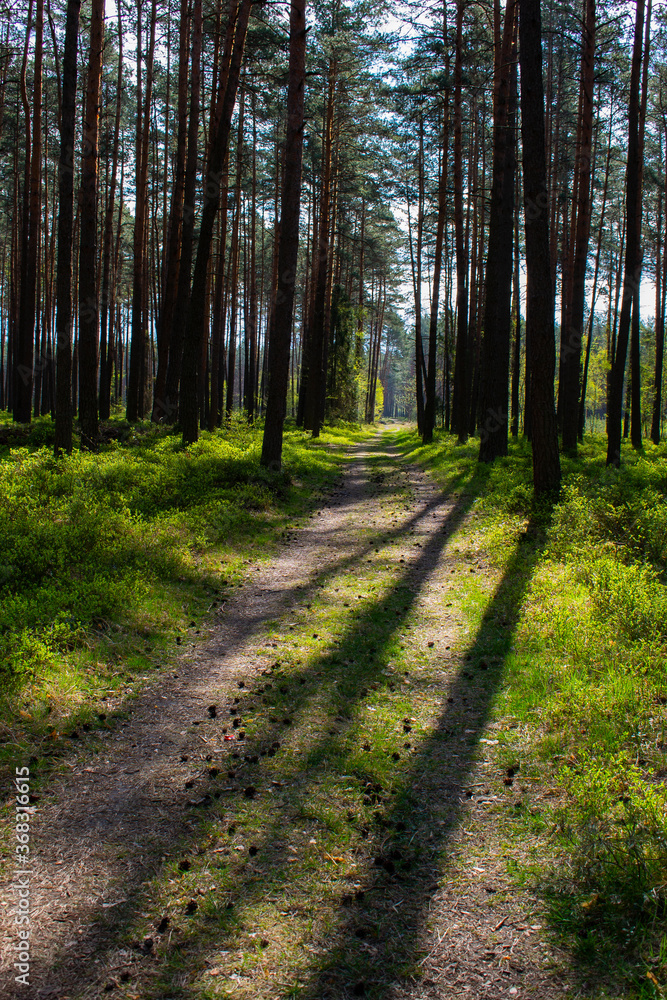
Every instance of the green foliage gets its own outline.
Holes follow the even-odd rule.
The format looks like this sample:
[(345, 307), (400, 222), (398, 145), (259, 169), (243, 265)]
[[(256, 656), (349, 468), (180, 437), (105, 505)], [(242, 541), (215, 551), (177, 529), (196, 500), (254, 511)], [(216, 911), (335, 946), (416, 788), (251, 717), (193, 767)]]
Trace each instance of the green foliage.
[(667, 793), (663, 785), (647, 783), (645, 776), (625, 752), (614, 755), (584, 753), (577, 766), (563, 768), (559, 776), (568, 795), (568, 805), (560, 811), (560, 819), (574, 875), (581, 888), (603, 894), (607, 902), (625, 907), (642, 906), (647, 899), (654, 901), (665, 896), (667, 889)]
[[(143, 427), (127, 433), (122, 421), (106, 428), (109, 441), (98, 454), (78, 452), (56, 459), (48, 447), (14, 447), (0, 464), (0, 665), (5, 690), (63, 699), (62, 714), (67, 715), (77, 701), (89, 701), (92, 690), (103, 690), (118, 663), (139, 655), (143, 667), (164, 656), (166, 646), (204, 611), (212, 596), (240, 578), (244, 559), (266, 557), (288, 518), (302, 511), (338, 468), (339, 459), (330, 449), (313, 447), (301, 432), (286, 433), (283, 471), (277, 475), (259, 467), (261, 431), (240, 421), (223, 433), (203, 435), (197, 444), (184, 450), (176, 437)], [(43, 420), (31, 433), (30, 442), (41, 443)]]
[(597, 559), (588, 566), (585, 571), (591, 594), (602, 617), (612, 623), (619, 633), (631, 641), (667, 639), (667, 589), (660, 581), (655, 570), (649, 566), (632, 563), (628, 565), (621, 563), (613, 554)]
[(329, 367), (327, 400), (329, 417), (334, 420), (356, 421), (358, 408), (357, 380), (355, 376), (356, 317), (345, 291), (336, 286), (334, 290), (331, 311), (331, 319), (333, 335)]
[[(502, 581), (467, 603), (481, 623), (503, 587), (510, 596), (504, 609), (504, 683), (496, 705), (498, 718), (515, 720), (502, 745), (504, 757), (520, 759), (522, 773), (532, 766), (559, 803), (545, 829), (559, 835), (542, 841), (538, 885), (549, 897), (549, 909), (557, 931), (587, 965), (606, 966), (616, 983), (645, 982), (644, 954), (657, 946), (663, 932), (667, 881), (667, 791), (665, 787), (664, 750), (667, 745), (667, 681), (664, 668), (667, 645), (667, 465), (665, 450), (647, 443), (641, 455), (628, 450), (620, 470), (605, 468), (605, 439), (587, 439), (577, 460), (565, 459), (562, 494), (552, 508), (532, 506), (530, 452), (523, 442), (510, 442), (510, 454), (487, 471), (476, 467), (477, 440), (461, 448), (445, 435), (426, 448), (407, 432), (402, 440), (405, 453), (428, 466), (455, 498), (464, 491), (476, 494), (469, 530), (470, 546), (496, 567)], [(648, 996), (641, 986), (633, 996)]]

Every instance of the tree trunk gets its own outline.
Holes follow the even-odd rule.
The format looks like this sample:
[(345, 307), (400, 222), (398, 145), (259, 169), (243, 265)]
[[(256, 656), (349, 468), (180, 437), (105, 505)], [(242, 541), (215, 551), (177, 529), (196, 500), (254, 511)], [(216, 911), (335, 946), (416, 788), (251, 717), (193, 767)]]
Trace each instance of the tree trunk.
[(193, 23), (191, 34), (190, 103), (187, 139), (187, 156), (184, 181), (180, 256), (178, 274), (178, 284), (174, 306), (170, 338), (165, 397), (165, 417), (175, 419), (178, 411), (179, 387), (181, 376), (184, 337), (189, 305), (195, 219), (195, 193), (197, 174), (200, 101), (200, 89), (202, 30), (201, 0), (196, 0), (192, 15)]
[(164, 277), (162, 300), (157, 323), (157, 369), (151, 418), (153, 422), (169, 421), (175, 418), (176, 400), (169, 398), (167, 391), (167, 377), (177, 294), (180, 280), (181, 246), (183, 235), (183, 213), (186, 163), (188, 147), (188, 51), (190, 18), (188, 0), (181, 0), (179, 26), (179, 58), (178, 75), (176, 159), (169, 218), (167, 242), (163, 272)]
[(257, 123), (255, 91), (253, 86), (251, 105), (253, 122), (252, 179), (250, 235), (249, 276), (249, 313), (248, 317), (249, 337), (248, 377), (246, 387), (247, 415), (249, 423), (253, 423), (256, 415), (256, 407), (258, 328), (257, 302), (256, 245), (257, 183)]
[(456, 259), (457, 291), (456, 300), (457, 322), (452, 423), (452, 431), (458, 435), (459, 444), (467, 442), (468, 432), (467, 378), (468, 318), (467, 258), (464, 241), (462, 117), (463, 19), (465, 0), (457, 0), (454, 107), (454, 212)]
[[(637, 236), (639, 261), (638, 266), (637, 285), (631, 325), (631, 441), (634, 448), (639, 450), (642, 446), (640, 336), (640, 310), (642, 254), (641, 240), (642, 210), (640, 204), (637, 213), (638, 232)], [(650, 30), (652, 3), (648, 0), (644, 40), (642, 84), (642, 93), (639, 114), (638, 155), (640, 174), (640, 191), (643, 172), (645, 123), (648, 91), (648, 76), (650, 45)]]
[(68, 0), (63, 61), (63, 76), (59, 170), (58, 247), (56, 288), (56, 395), (55, 450), (56, 455), (63, 451), (69, 454), (72, 449), (72, 408), (71, 389), (72, 367), (72, 260), (74, 203), (73, 192), (74, 170), (74, 151), (76, 116), (77, 66), (78, 35), (81, 0)]
[(645, 4), (644, 0), (637, 0), (631, 72), (628, 118), (628, 139), (626, 177), (626, 239), (622, 302), (616, 346), (609, 378), (607, 465), (620, 466), (623, 400), (623, 392), (630, 325), (633, 300), (637, 291), (641, 272), (640, 248), (638, 239), (641, 222), (641, 165), (639, 159), (639, 100), (640, 82), (643, 54), (643, 35)]
[(231, 307), (228, 358), (228, 369), (226, 407), (226, 420), (230, 421), (233, 409), (235, 378), (238, 302), (238, 282), (240, 250), (239, 245), (242, 188), (241, 187), (243, 155), (244, 101), (245, 95), (242, 87), (239, 109), (234, 204), (234, 217), (231, 238)]
[(219, 205), (224, 167), (243, 56), (252, 0), (232, 0), (221, 69), (219, 110), (216, 114), (216, 132), (210, 138), (210, 144), (199, 239), (189, 305), (183, 356), (181, 419), (184, 443), (192, 443), (198, 439), (197, 361), (200, 356), (205, 322), (208, 267), (214, 232), (215, 219)]
[[(656, 269), (655, 273), (656, 293), (656, 317), (655, 322), (656, 352), (653, 384), (654, 390), (651, 432), (651, 438), (654, 444), (659, 444), (661, 435), (662, 391), (664, 355), (664, 335), (665, 319), (664, 294), (667, 283), (667, 276), (665, 272), (667, 257), (662, 247), (662, 226), (663, 216), (662, 209), (663, 201), (660, 197), (658, 211), (658, 229), (656, 243)], [(663, 123), (666, 153), (667, 151), (667, 119), (663, 110)], [(667, 209), (667, 172), (665, 176), (664, 204)], [(662, 160), (662, 137), (660, 144)], [(659, 197), (664, 193), (661, 189)], [(662, 103), (662, 93), (659, 101)]]
[(534, 489), (537, 496), (553, 494), (560, 486), (560, 465), (553, 391), (555, 370), (554, 301), (550, 251), (544, 132), (544, 110), (540, 0), (519, 0), (520, 26), (521, 105), (522, 121), (523, 167), (527, 284), (527, 320), (530, 342), (530, 401)]
[[(19, 318), (14, 358), (14, 419), (19, 422), (30, 423), (32, 408), (34, 354), (34, 335), (37, 317), (37, 290), (39, 231), (41, 208), (41, 160), (42, 138), (41, 116), (44, 7), (43, 0), (37, 0), (35, 22), (35, 38), (33, 60), (34, 82), (33, 86), (32, 131), (30, 136), (30, 111), (25, 88), (25, 71), (30, 29), (28, 30), (21, 76), (21, 86), (26, 126), (26, 145), (23, 231), (22, 236)], [(28, 17), (30, 23), (32, 8), (31, 2)]]
[(110, 404), (112, 361), (111, 339), (108, 328), (110, 312), (113, 306), (113, 296), (110, 291), (111, 285), (113, 226), (119, 153), (119, 145), (123, 84), (123, 38), (122, 9), (119, 3), (118, 10), (118, 71), (116, 85), (116, 100), (111, 177), (105, 217), (101, 298), (100, 348), (100, 393), (99, 406), (101, 419), (108, 419), (110, 415)]
[(514, 228), (513, 217), (515, 198), (515, 142), (514, 138), (516, 95), (516, 0), (507, 0), (505, 12), (497, 94), (494, 101), (494, 151), (486, 278), (486, 295), (484, 321), (483, 380), (484, 386), (479, 457), (481, 462), (491, 462), (508, 453), (508, 404)]
[(519, 433), (520, 394), (519, 390), (521, 363), (521, 300), (520, 277), (519, 226), (519, 215), (520, 187), (518, 171), (515, 186), (514, 261), (513, 297), (514, 301), (515, 331), (513, 350), (511, 396), (511, 420), (510, 431), (513, 438), (517, 440)]
[(429, 344), (423, 441), (427, 443), (432, 442), (436, 416), (436, 373), (437, 351), (437, 331), (444, 236), (447, 210), (447, 200), (449, 128), (449, 88), (445, 93), (443, 114), (441, 163), (438, 192), (438, 210), (434, 259), (429, 328)]
[(79, 414), (82, 447), (94, 447), (98, 434), (97, 381), (98, 353), (98, 325), (99, 319), (97, 285), (97, 188), (100, 87), (104, 41), (104, 0), (93, 0), (91, 11), (89, 60), (88, 64), (83, 151), (81, 170), (79, 261), (79, 350), (78, 354)]
[(322, 405), (326, 390), (325, 351), (326, 317), (330, 251), (330, 222), (333, 132), (336, 87), (338, 68), (336, 57), (331, 56), (329, 63), (327, 105), (323, 142), (322, 185), (319, 216), (317, 270), (309, 351), (307, 393), (305, 409), (305, 427), (312, 430), (313, 437), (319, 436), (322, 419)]
[(149, 42), (146, 65), (146, 86), (142, 108), (141, 65), (141, 18), (142, 4), (140, 0), (138, 8), (137, 55), (137, 117), (136, 140), (136, 196), (133, 253), (132, 330), (131, 335), (129, 376), (127, 390), (127, 418), (131, 423), (144, 416), (144, 381), (142, 377), (148, 332), (145, 323), (145, 288), (144, 281), (146, 258), (146, 215), (148, 204), (148, 174), (151, 98), (152, 94), (156, 20), (156, 0), (152, 0)]
[(561, 340), (561, 386), (562, 446), (564, 452), (575, 455), (577, 451), (581, 370), (581, 351), (583, 338), (586, 280), (591, 212), (591, 191), (592, 169), (594, 73), (596, 14), (595, 0), (586, 0), (582, 45), (579, 130), (576, 165), (577, 189), (576, 218), (571, 279), (571, 296), (567, 327)]
[[(578, 435), (579, 441), (583, 441), (585, 428), (587, 384), (591, 350), (599, 273), (607, 198), (612, 146), (613, 105), (609, 112), (609, 128), (603, 194), (598, 231), (591, 305), (588, 324), (587, 341), (583, 375), (579, 402)], [(609, 288), (609, 301), (611, 305), (611, 282)]]
[(281, 207), (281, 219), (277, 294), (275, 300), (275, 313), (269, 350), (269, 383), (261, 463), (269, 468), (279, 469), (281, 464), (283, 427), (286, 409), (294, 294), (298, 252), (304, 110), (306, 35), (305, 13), (307, 0), (292, 0), (290, 18), (290, 49), (287, 106), (288, 119)]

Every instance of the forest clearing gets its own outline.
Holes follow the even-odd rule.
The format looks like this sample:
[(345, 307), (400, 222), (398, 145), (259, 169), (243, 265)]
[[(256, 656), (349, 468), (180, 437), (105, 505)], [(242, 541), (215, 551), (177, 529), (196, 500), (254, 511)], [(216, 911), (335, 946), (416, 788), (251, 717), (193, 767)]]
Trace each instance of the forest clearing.
[(3, 849), (3, 996), (25, 996), (12, 964), (14, 767), (27, 765), (30, 776), (31, 908), (30, 997), (355, 997), (660, 997), (667, 977), (664, 898), (667, 839), (664, 775), (667, 714), (664, 656), (667, 593), (656, 568), (664, 561), (666, 472), (662, 449), (629, 459), (621, 470), (603, 468), (603, 441), (590, 441), (565, 470), (563, 497), (554, 505), (533, 503), (529, 451), (520, 444), (491, 467), (444, 435), (424, 447), (413, 428), (331, 429), (317, 438), (290, 429), (283, 473), (262, 471), (259, 432), (242, 423), (184, 449), (176, 435), (144, 427), (127, 445), (55, 460), (49, 448), (15, 451), (2, 464), (3, 549), (14, 575), (13, 597), (2, 604), (3, 657), (14, 670), (2, 696)]

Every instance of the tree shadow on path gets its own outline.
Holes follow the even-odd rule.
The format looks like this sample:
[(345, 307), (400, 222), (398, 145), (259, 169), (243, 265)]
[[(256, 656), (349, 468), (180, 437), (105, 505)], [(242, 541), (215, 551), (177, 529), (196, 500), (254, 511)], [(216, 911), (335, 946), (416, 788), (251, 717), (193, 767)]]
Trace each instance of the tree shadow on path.
[[(391, 683), (385, 672), (402, 627), (443, 554), (447, 541), (460, 526), (475, 496), (470, 491), (446, 507), (441, 499), (427, 504), (410, 522), (422, 531), (425, 541), (417, 559), (405, 566), (382, 594), (356, 611), (334, 654), (328, 651), (285, 678), (288, 688), (283, 704), (289, 709), (293, 731), (315, 731), (296, 754), (281, 721), (261, 710), (246, 737), (242, 783), (223, 787), (220, 779), (212, 779), (202, 800), (207, 818), (228, 820), (245, 809), (258, 808), (265, 817), (262, 837), (255, 837), (253, 858), (241, 861), (233, 870), (234, 890), (203, 899), (199, 914), (183, 922), (180, 935), (156, 957), (137, 954), (132, 958), (133, 971), (157, 976), (163, 991), (149, 995), (188, 998), (202, 995), (200, 987), (183, 981), (189, 955), (216, 954), (243, 924), (243, 915), (264, 898), (299, 895), (299, 875), (289, 855), (287, 840), (297, 838), (304, 814), (322, 779), (330, 772), (332, 762), (357, 785), (355, 819), (360, 839), (354, 892), (333, 901), (337, 909), (327, 928), (329, 946), (325, 955), (303, 963), (289, 986), (276, 984), (272, 995), (313, 997), (386, 996), (398, 967), (410, 965), (418, 951), (429, 898), (445, 862), (448, 840), (461, 815), (465, 788), (493, 697), (502, 678), (502, 659), (508, 649), (539, 549), (518, 546), (460, 667), (447, 686), (444, 712), (422, 736), (414, 754), (400, 763), (384, 785), (365, 771), (354, 716), (372, 684), (383, 692)], [(104, 986), (98, 971), (106, 956), (99, 949), (99, 928), (91, 928), (88, 947), (96, 950), (97, 969), (76, 959), (64, 962), (56, 980), (63, 983), (75, 972), (79, 996)], [(263, 767), (275, 753), (281, 761), (283, 781), (293, 790), (289, 817), (274, 805)], [(107, 958), (117, 949), (118, 936), (134, 922), (144, 881), (127, 891), (128, 902), (109, 928)], [(196, 827), (180, 841), (178, 853), (195, 846), (200, 833)], [(336, 730), (325, 731), (321, 720), (336, 719)], [(254, 788), (251, 805), (244, 797), (244, 786)], [(174, 823), (175, 836), (183, 838), (182, 823)], [(58, 986), (40, 995), (61, 995)], [(482, 658), (494, 657), (483, 670)], [(77, 952), (86, 953), (86, 937)], [(439, 800), (446, 787), (446, 801)]]

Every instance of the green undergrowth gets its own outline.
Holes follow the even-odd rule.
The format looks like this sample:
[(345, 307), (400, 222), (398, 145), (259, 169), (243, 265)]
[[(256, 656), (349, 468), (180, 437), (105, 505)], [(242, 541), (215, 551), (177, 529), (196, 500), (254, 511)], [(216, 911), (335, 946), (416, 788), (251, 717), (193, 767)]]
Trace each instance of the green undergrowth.
[(286, 435), (282, 472), (271, 473), (260, 467), (261, 431), (240, 421), (215, 434), (203, 433), (198, 443), (184, 449), (178, 436), (147, 424), (134, 427), (119, 419), (103, 425), (98, 453), (77, 452), (55, 460), (47, 442), (53, 430), (49, 420), (41, 418), (33, 429), (9, 427), (0, 465), (0, 764), (59, 755), (67, 738), (100, 724), (131, 697), (156, 668), (166, 666), (186, 643), (201, 631), (207, 612), (248, 575), (250, 565), (267, 559), (286, 530), (314, 507), (339, 474), (345, 445), (361, 435), (358, 429), (343, 426), (323, 435), (317, 443), (292, 428)]
[[(366, 436), (368, 520), (359, 524), (354, 498), (345, 497), (333, 520), (336, 530), (311, 511), (331, 555), (312, 565), (287, 612), (253, 629), (239, 672), (211, 685), (206, 697), (215, 704), (185, 725), (179, 741), (165, 740), (160, 753), (176, 792), (166, 808), (150, 808), (151, 819), (136, 837), (106, 839), (105, 903), (86, 916), (96, 932), (95, 962), (84, 964), (68, 992), (79, 1000), (92, 1000), (107, 994), (124, 998), (199, 1000), (241, 995), (248, 1000), (359, 995), (380, 1000), (398, 977), (419, 975), (431, 887), (447, 863), (447, 835), (458, 813), (458, 803), (439, 793), (443, 761), (454, 767), (453, 781), (464, 780), (473, 746), (465, 741), (452, 765), (448, 735), (441, 729), (442, 649), (425, 638), (419, 595), (429, 576), (429, 558), (419, 558), (421, 546), (438, 553), (446, 543), (430, 511), (420, 513), (409, 476)], [(121, 718), (104, 733), (86, 737), (85, 746), (94, 756), (124, 725)], [(345, 430), (314, 446), (318, 455), (362, 435)], [(135, 765), (151, 768), (150, 756)], [(418, 559), (410, 567), (409, 545)]]
[[(428, 505), (423, 509), (406, 469), (370, 440), (363, 448), (369, 474), (363, 495), (369, 517), (361, 519), (355, 499), (344, 503), (335, 516), (335, 550), (300, 583), (298, 597), (287, 613), (253, 631), (251, 648), (233, 682), (208, 693), (214, 704), (183, 733), (184, 745), (165, 749), (187, 792), (166, 815), (156, 817), (155, 839), (143, 837), (140, 851), (153, 877), (137, 886), (118, 885), (124, 908), (106, 910), (112, 949), (98, 958), (92, 983), (84, 972), (76, 1000), (91, 1000), (103, 990), (124, 998), (203, 1000), (242, 996), (247, 1000), (362, 996), (374, 1000), (393, 995), (399, 984), (420, 978), (430, 948), (427, 939), (433, 890), (450, 876), (456, 860), (450, 839), (460, 822), (467, 822), (458, 789), (467, 781), (493, 679), (482, 673), (452, 669), (456, 632), (444, 637), (433, 623), (431, 605), (449, 593), (449, 573), (432, 580), (433, 563), (441, 557), (462, 576), (463, 564), (447, 552), (448, 538), (456, 545), (467, 501), (443, 518)], [(122, 975), (113, 961), (119, 941), (125, 956)], [(466, 700), (479, 699), (480, 717), (469, 715)], [(332, 526), (323, 524), (323, 541)]]
[(477, 440), (460, 447), (444, 435), (424, 448), (415, 434), (401, 434), (400, 451), (429, 470), (448, 489), (456, 489), (463, 471), (471, 477), (467, 488), (476, 493), (467, 543), (484, 555), (502, 583), (469, 595), (467, 609), (472, 622), (482, 623), (504, 587), (508, 629), (504, 643), (504, 682), (495, 704), (496, 717), (506, 722), (498, 753), (507, 762), (523, 760), (523, 772), (532, 769), (547, 796), (533, 812), (548, 816), (535, 878), (544, 895), (557, 937), (569, 945), (585, 979), (593, 968), (608, 985), (594, 996), (659, 997), (667, 986), (667, 600), (667, 461), (664, 448), (647, 444), (643, 452), (624, 451), (622, 469), (605, 469), (605, 440), (587, 440), (576, 460), (564, 459), (562, 493), (552, 508), (532, 503), (530, 449), (524, 442), (511, 443), (509, 456), (489, 468), (477, 467)]

